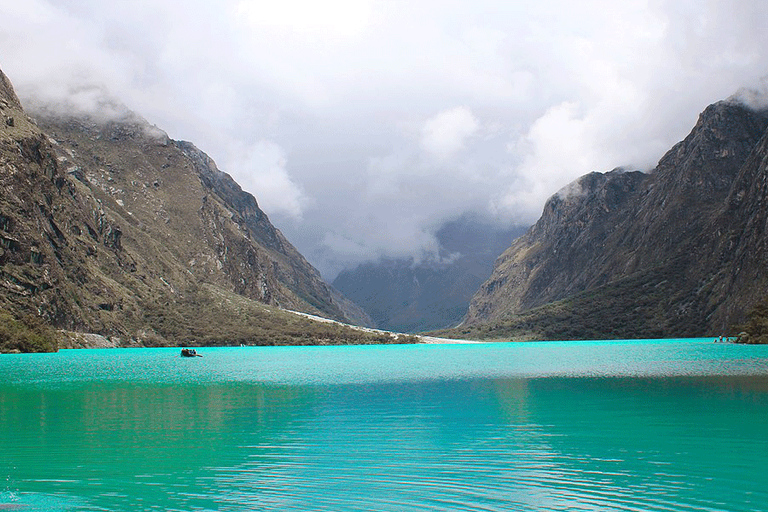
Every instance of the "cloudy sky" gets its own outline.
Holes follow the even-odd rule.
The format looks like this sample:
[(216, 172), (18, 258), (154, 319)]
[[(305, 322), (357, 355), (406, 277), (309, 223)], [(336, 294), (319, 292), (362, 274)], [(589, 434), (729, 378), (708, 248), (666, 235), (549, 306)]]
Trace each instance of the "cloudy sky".
[(534, 223), (547, 197), (583, 173), (624, 165), (649, 170), (669, 147), (686, 135), (705, 106), (745, 87), (764, 87), (768, 69), (768, 9), (758, 0), (538, 0), (534, 3), (512, 0), (216, 0), (0, 0), (0, 68), (11, 78), (20, 96), (91, 108), (103, 93), (114, 96), (177, 139), (191, 140), (256, 197), (273, 222), (329, 280), (343, 267), (381, 256), (422, 256), (437, 249), (433, 234), (443, 223), (473, 211), (505, 225)]

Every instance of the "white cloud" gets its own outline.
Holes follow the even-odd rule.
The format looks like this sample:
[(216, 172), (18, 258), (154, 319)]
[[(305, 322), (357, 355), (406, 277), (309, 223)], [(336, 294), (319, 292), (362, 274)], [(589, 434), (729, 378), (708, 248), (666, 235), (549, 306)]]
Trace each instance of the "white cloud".
[(283, 150), (273, 142), (262, 140), (253, 145), (247, 146), (239, 145), (228, 152), (229, 156), (226, 161), (226, 169), (237, 176), (241, 186), (255, 195), (261, 208), (267, 212), (290, 217), (297, 220), (301, 220), (305, 206), (308, 200), (301, 190), (291, 178), (286, 168), (286, 161)]
[(235, 11), (238, 16), (242, 16), (255, 29), (262, 29), (266, 27), (289, 30), (295, 33), (304, 34), (320, 33), (326, 36), (330, 33), (341, 35), (352, 35), (360, 33), (367, 25), (370, 14), (370, 3), (363, 0), (325, 0), (321, 2), (313, 0), (283, 0), (279, 2), (268, 0), (242, 0), (236, 4)]
[(441, 160), (446, 160), (464, 148), (466, 141), (478, 131), (479, 123), (468, 107), (457, 107), (452, 109), (444, 111), (429, 119), (424, 124), (421, 131), (422, 138), (421, 143), (422, 147), (431, 155)]
[(496, 215), (500, 222), (535, 221), (547, 197), (585, 172), (625, 165), (647, 168), (690, 130), (703, 107), (757, 81), (768, 72), (768, 9), (753, 0), (627, 0), (623, 2), (546, 0), (535, 2), (491, 0), (348, 0), (267, 2), (254, 0), (104, 2), (100, 0), (0, 0), (0, 67), (10, 77), (23, 101), (32, 96), (100, 109), (102, 92), (114, 96), (177, 139), (191, 140), (256, 197), (263, 208), (300, 250), (329, 277), (336, 268), (375, 255), (418, 255), (435, 247), (432, 234), (443, 221), (471, 210)]
[(765, 77), (751, 87), (745, 87), (740, 89), (733, 95), (733, 99), (755, 110), (761, 110), (768, 109), (768, 77)]

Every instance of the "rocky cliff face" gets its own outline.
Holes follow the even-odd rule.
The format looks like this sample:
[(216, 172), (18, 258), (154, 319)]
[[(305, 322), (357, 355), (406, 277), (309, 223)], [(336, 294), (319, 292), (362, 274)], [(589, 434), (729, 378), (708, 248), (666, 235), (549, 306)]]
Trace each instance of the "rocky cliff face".
[(41, 109), (34, 112), (35, 122), (24, 112), (6, 76), (0, 73), (0, 247), (0, 304), (7, 310), (40, 316), (60, 328), (139, 338), (141, 332), (159, 332), (165, 314), (181, 303), (189, 304), (203, 285), (263, 303), (345, 321), (341, 300), (262, 212), (253, 196), (243, 191), (227, 174), (219, 170), (209, 157), (189, 143), (170, 140), (165, 133), (128, 111), (105, 120), (65, 116)]
[[(616, 170), (605, 174), (595, 173), (584, 176), (548, 200), (540, 221), (499, 257), (493, 274), (473, 298), (465, 325), (516, 323), (515, 316), (556, 302), (561, 313), (573, 307), (579, 310), (579, 328), (564, 327), (571, 337), (619, 337), (707, 335), (725, 332), (732, 324), (743, 321), (746, 310), (767, 294), (762, 269), (765, 263), (764, 206), (767, 191), (759, 185), (767, 179), (765, 135), (768, 124), (768, 112), (757, 112), (730, 100), (708, 106), (687, 138), (672, 148), (649, 174)], [(551, 324), (548, 336), (534, 324), (545, 317), (526, 315), (531, 332), (547, 337), (559, 335)], [(618, 301), (630, 310), (616, 310)]]
[[(701, 267), (712, 269), (713, 281), (710, 301), (714, 306), (712, 318), (716, 325), (724, 325), (735, 321), (740, 322), (758, 305), (762, 310), (763, 321), (758, 323), (765, 324), (768, 317), (768, 275), (765, 271), (768, 266), (768, 179), (768, 130), (760, 140), (739, 172), (726, 200), (709, 229), (718, 235), (711, 243), (711, 250), (706, 252), (710, 256), (701, 262)], [(762, 341), (768, 341), (768, 331), (764, 331)]]

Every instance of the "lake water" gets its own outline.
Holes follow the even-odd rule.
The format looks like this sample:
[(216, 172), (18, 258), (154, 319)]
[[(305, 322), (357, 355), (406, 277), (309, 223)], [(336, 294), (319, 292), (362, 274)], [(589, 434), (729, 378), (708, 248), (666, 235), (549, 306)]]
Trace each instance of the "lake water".
[(130, 349), (63, 351), (57, 354), (0, 355), (0, 508), (27, 511), (506, 511), (768, 511), (768, 346), (715, 344), (708, 340), (342, 347), (233, 348), (202, 349), (203, 358), (181, 359), (177, 349)]

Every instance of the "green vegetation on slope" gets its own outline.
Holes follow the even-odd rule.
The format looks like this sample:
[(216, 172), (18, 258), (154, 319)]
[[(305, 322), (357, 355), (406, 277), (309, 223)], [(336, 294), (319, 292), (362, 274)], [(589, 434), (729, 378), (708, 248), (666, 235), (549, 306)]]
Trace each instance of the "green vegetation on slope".
[[(112, 339), (122, 346), (235, 346), (242, 344), (265, 346), (282, 345), (399, 344), (420, 342), (420, 337), (360, 329), (336, 322), (317, 319), (269, 306), (210, 285), (189, 288), (183, 293), (158, 297), (141, 305), (143, 322), (126, 326), (135, 335), (128, 338), (120, 337)], [(61, 344), (68, 346), (61, 333), (49, 326), (41, 318), (26, 314), (15, 315), (0, 309), (0, 353), (17, 352), (56, 352)]]
[(688, 288), (678, 286), (674, 276), (680, 275), (682, 262), (678, 259), (669, 261), (663, 266), (644, 273), (638, 273), (623, 279), (560, 301), (554, 302), (517, 314), (508, 314), (492, 321), (431, 333), (437, 336), (484, 340), (576, 340), (599, 339), (648, 339), (665, 337), (672, 333), (680, 337), (694, 337), (728, 333), (709, 333), (703, 331), (704, 327), (696, 328), (696, 319), (706, 315), (707, 304), (702, 304), (698, 296), (680, 291)]
[(57, 339), (57, 334), (55, 330), (36, 317), (28, 315), (16, 318), (6, 311), (0, 310), (0, 352), (4, 353), (11, 352), (54, 352), (58, 350)]
[(266, 305), (207, 284), (186, 291), (183, 295), (166, 301), (150, 301), (142, 305), (147, 326), (152, 328), (144, 330), (140, 341), (146, 346), (173, 345), (198, 346), (239, 345), (305, 345), (415, 343), (419, 341), (418, 337), (393, 334), (377, 331), (368, 331), (335, 322), (321, 321)]
[(739, 331), (747, 336), (740, 336), (739, 341), (744, 343), (753, 344), (768, 344), (768, 302), (764, 301), (752, 309), (748, 315), (748, 319), (746, 323), (740, 327)]

